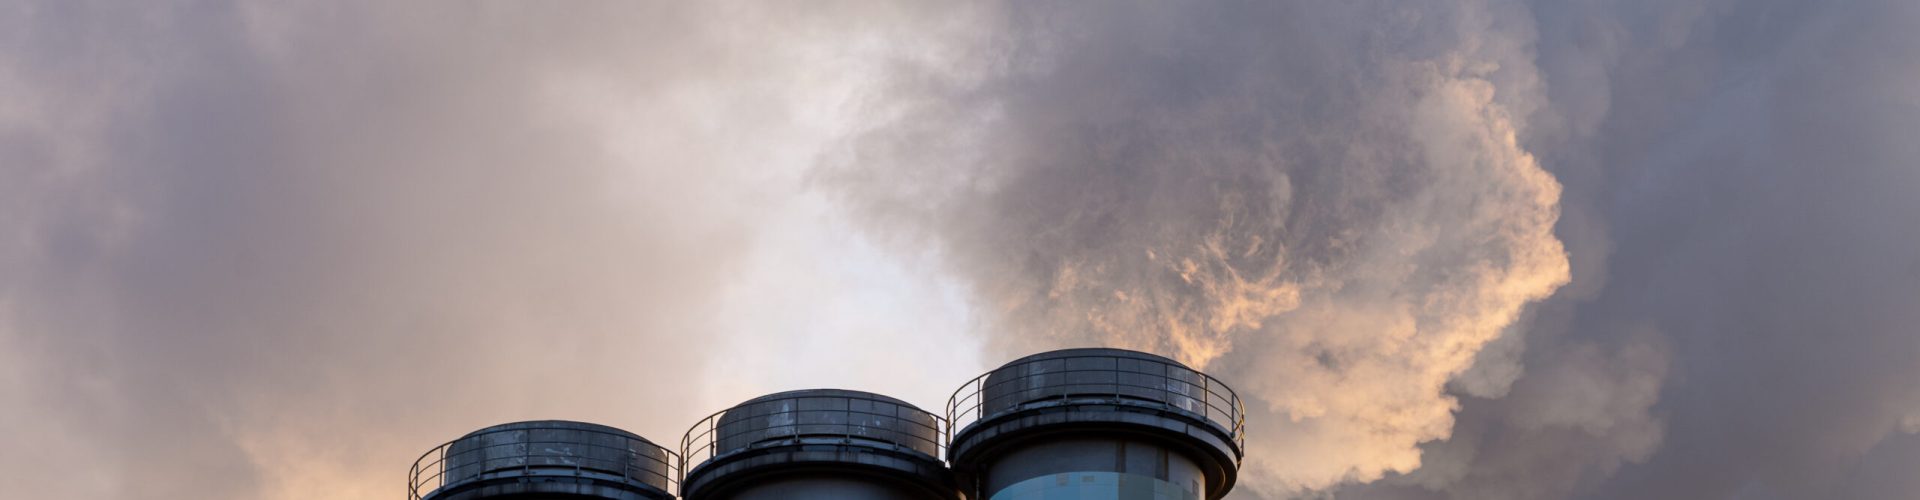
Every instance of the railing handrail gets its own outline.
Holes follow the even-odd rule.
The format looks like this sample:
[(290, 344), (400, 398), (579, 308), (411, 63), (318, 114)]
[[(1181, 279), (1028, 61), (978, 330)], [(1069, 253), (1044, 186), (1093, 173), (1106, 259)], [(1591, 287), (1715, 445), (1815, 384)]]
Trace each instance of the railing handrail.
[[(526, 475), (534, 470), (569, 469), (569, 464), (534, 464), (535, 458), (566, 459), (576, 472), (600, 473), (653, 486), (649, 478), (657, 478), (669, 493), (677, 489), (680, 474), (678, 469), (682, 462), (674, 451), (626, 433), (567, 426), (528, 426), (477, 431), (433, 447), (419, 457), (409, 469), (408, 499), (417, 500), (444, 487), (515, 469)], [(622, 447), (608, 446), (585, 441), (533, 440), (531, 433), (537, 431), (567, 431), (614, 437), (628, 446)], [(602, 458), (583, 454), (563, 455), (535, 453), (535, 445), (550, 445), (563, 444), (589, 451), (597, 449), (623, 452), (625, 460)], [(478, 445), (449, 455), (449, 451), (457, 444), (485, 436), (508, 433), (527, 433), (528, 440)], [(476, 453), (482, 453), (476, 473), (455, 478), (447, 477), (449, 460)], [(482, 452), (497, 448), (525, 444), (526, 450), (514, 456), (489, 457)], [(488, 462), (506, 459), (520, 459), (522, 465), (490, 468), (485, 466)], [(640, 458), (661, 465), (662, 472), (640, 466)], [(609, 465), (598, 467), (584, 464), (597, 463)], [(661, 456), (645, 452), (656, 449)]]
[[(1245, 406), (1243, 402), (1230, 386), (1216, 378), (1180, 364), (1162, 360), (1107, 354), (1082, 354), (1014, 361), (965, 381), (950, 397), (946, 407), (949, 447), (953, 433), (975, 423), (1003, 413), (1019, 411), (1031, 403), (1063, 397), (1110, 396), (1115, 399), (1158, 404), (1200, 415), (1202, 419), (1227, 431), (1236, 447), (1244, 447)], [(1014, 395), (1041, 394), (1051, 397), (1037, 400), (1009, 402), (1007, 408), (988, 415), (987, 406), (998, 402), (987, 397), (988, 391), (1002, 389), (1006, 384), (1023, 383), (1036, 377), (1095, 372), (1130, 374), (1157, 377), (1166, 382), (1178, 382), (1190, 390), (1197, 389), (1198, 394), (1168, 389), (1171, 384), (1144, 385), (1125, 382), (1123, 377), (1114, 377), (1114, 381), (1052, 383), (1035, 387), (1026, 387), (1010, 390)], [(1065, 368), (1069, 360), (1101, 359), (1114, 361), (1114, 368)], [(1122, 361), (1159, 365), (1158, 373), (1124, 368)], [(1157, 400), (1147, 397), (1126, 395), (1124, 389), (1142, 389), (1160, 391), (1161, 397)], [(1076, 386), (1121, 389), (1117, 390), (1079, 393), (1067, 391), (1059, 395), (1060, 389)], [(1058, 363), (1063, 369), (1051, 369), (1041, 373), (1031, 373), (1030, 366), (1042, 363)], [(1175, 395), (1198, 404), (1199, 410), (1174, 403)], [(1016, 375), (990, 381), (992, 375), (1013, 370)], [(1183, 376), (1175, 377), (1175, 369)]]
[[(766, 443), (785, 444), (811, 437), (837, 437), (846, 442), (858, 440), (880, 443), (919, 453), (927, 453), (913, 444), (924, 443), (932, 450), (931, 456), (937, 460), (944, 458), (950, 427), (947, 420), (939, 415), (890, 398), (842, 393), (828, 394), (800, 394), (754, 400), (709, 414), (683, 433), (679, 455), (681, 483), (689, 472), (708, 461), (739, 451), (754, 449)], [(881, 429), (897, 438), (892, 440), (865, 435), (855, 435), (852, 431), (854, 427), (870, 428), (847, 419), (846, 423), (804, 424), (797, 422), (775, 426), (751, 427), (720, 435), (721, 420), (726, 414), (751, 404), (800, 399), (833, 399), (882, 403), (895, 408), (892, 414), (853, 409), (851, 404), (845, 409), (794, 409), (751, 415), (757, 417), (809, 414), (867, 415), (888, 418), (909, 424), (916, 428), (931, 431), (931, 438), (895, 429)], [(720, 443), (742, 436), (765, 432), (779, 428), (791, 428), (791, 433), (773, 435), (738, 448), (719, 450)], [(843, 428), (839, 433), (798, 432), (802, 426), (825, 426)], [(918, 421), (909, 415), (924, 416), (927, 422)]]

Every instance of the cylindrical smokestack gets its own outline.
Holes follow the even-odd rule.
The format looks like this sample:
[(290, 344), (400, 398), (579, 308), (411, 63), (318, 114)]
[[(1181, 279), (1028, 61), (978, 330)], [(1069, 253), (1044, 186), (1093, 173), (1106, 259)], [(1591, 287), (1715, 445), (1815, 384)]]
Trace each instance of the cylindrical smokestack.
[(409, 475), (409, 499), (416, 500), (670, 500), (679, 476), (679, 456), (641, 437), (616, 428), (589, 423), (549, 420), (503, 424), (478, 430), (428, 451), (414, 464)]
[(949, 451), (954, 470), (966, 494), (976, 499), (1019, 500), (1061, 498), (1154, 499), (1220, 499), (1233, 487), (1242, 453), (1244, 412), (1238, 397), (1223, 383), (1167, 358), (1120, 349), (1070, 349), (1037, 354), (1013, 361), (968, 383), (954, 394), (947, 407), (949, 422), (965, 426), (953, 434)]
[(687, 463), (699, 463), (687, 468), (681, 493), (687, 500), (957, 500), (957, 490), (940, 458), (945, 428), (944, 420), (897, 399), (858, 391), (819, 389), (777, 393), (756, 398), (714, 415), (693, 426), (682, 440), (682, 455)]

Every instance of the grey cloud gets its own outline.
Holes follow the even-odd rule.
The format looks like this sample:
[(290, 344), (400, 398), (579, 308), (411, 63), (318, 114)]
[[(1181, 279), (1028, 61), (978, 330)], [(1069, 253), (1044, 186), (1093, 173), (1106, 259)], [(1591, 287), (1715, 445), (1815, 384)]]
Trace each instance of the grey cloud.
[[(1696, 23), (1686, 46), (1644, 71), (1620, 71), (1617, 80), (1643, 96), (1617, 97), (1615, 108), (1662, 117), (1646, 126), (1652, 134), (1644, 169), (1615, 176), (1615, 240), (1641, 242), (1616, 252), (1609, 274), (1650, 291), (1652, 300), (1624, 312), (1651, 317), (1676, 340), (1679, 383), (1662, 396), (1673, 422), (1662, 454), (1606, 491), (1622, 494), (1651, 491), (1682, 495), (1802, 498), (1837, 495), (1852, 463), (1892, 432), (1901, 416), (1919, 403), (1920, 337), (1913, 334), (1913, 300), (1920, 297), (1914, 256), (1920, 255), (1920, 227), (1910, 215), (1920, 211), (1911, 192), (1920, 182), (1913, 164), (1920, 152), (1909, 138), (1920, 131), (1920, 97), (1909, 83), (1920, 68), (1920, 39), (1908, 27), (1920, 18), (1920, 9), (1902, 1), (1843, 4), (1759, 4), (1739, 8), (1712, 6), (1724, 18)], [(1690, 71), (1701, 75), (1701, 88), (1647, 86)], [(1906, 493), (1883, 491), (1861, 496), (1895, 497)]]
[[(1236, 382), (1252, 403), (1252, 456), (1239, 498), (1904, 498), (1920, 456), (1920, 336), (1912, 333), (1920, 290), (1919, 153), (1920, 8), (1908, 2), (1548, 2), (1458, 1), (1086, 6), (1031, 2), (915, 8), (847, 3), (790, 8), (734, 5), (297, 4), (0, 2), (0, 415), (1, 459), (0, 491), (78, 498), (390, 498), (408, 458), (437, 439), (500, 420), (552, 417), (605, 421), (663, 439), (758, 378), (682, 384), (741, 362), (772, 363), (809, 340), (734, 330), (871, 328), (784, 303), (780, 286), (865, 294), (836, 268), (804, 268), (838, 250), (765, 248), (797, 221), (779, 183), (811, 180), (910, 265), (938, 262), (967, 296), (886, 302), (936, 317), (967, 301), (995, 357), (1060, 345), (1109, 344), (1174, 354)], [(806, 165), (819, 144), (845, 139), (818, 171), (767, 173), (768, 165)], [(825, 338), (906, 346), (900, 339), (855, 331)]]
[[(1507, 400), (1466, 399), (1453, 440), (1427, 447), (1456, 479), (1438, 482), (1424, 469), (1404, 482), (1430, 481), (1426, 488), (1381, 484), (1344, 488), (1340, 498), (1491, 498), (1903, 498), (1913, 490), (1891, 470), (1913, 470), (1912, 437), (1898, 433), (1900, 419), (1914, 407), (1920, 337), (1913, 334), (1910, 304), (1920, 284), (1912, 262), (1920, 243), (1913, 221), (1915, 173), (1916, 94), (1908, 83), (1920, 68), (1920, 40), (1909, 29), (1920, 11), (1900, 2), (1803, 3), (1797, 2), (1576, 2), (1540, 5), (1540, 63), (1551, 98), (1530, 144), (1567, 187), (1567, 215), (1558, 231), (1569, 243), (1577, 291), (1543, 303), (1526, 343), (1526, 374), (1515, 387), (1547, 382), (1564, 370), (1569, 356), (1597, 343), (1625, 350), (1639, 341), (1634, 331), (1658, 331), (1672, 354), (1667, 381), (1644, 415), (1664, 428), (1654, 453), (1618, 446), (1643, 439), (1631, 433), (1610, 437), (1519, 424), (1542, 408)], [(1599, 404), (1617, 392), (1601, 389), (1566, 392), (1564, 400)]]
[[(1013, 3), (982, 31), (977, 52), (944, 66), (908, 69), (876, 132), (862, 139), (832, 177), (875, 227), (911, 248), (932, 248), (975, 288), (1002, 354), (1058, 345), (1117, 344), (1174, 354), (1238, 381), (1254, 400), (1251, 496), (1327, 495), (1348, 498), (1896, 497), (1900, 491), (1846, 483), (1852, 478), (1898, 484), (1864, 456), (1904, 458), (1902, 426), (1913, 412), (1916, 348), (1908, 306), (1915, 290), (1913, 133), (1915, 60), (1914, 7), (1892, 2), (1455, 2), (1411, 4), (1363, 3), (1114, 7), (1092, 13), (1055, 4)], [(1407, 304), (1431, 306), (1465, 294), (1516, 308), (1556, 291), (1528, 316), (1442, 307), (1408, 316)], [(1477, 360), (1424, 357), (1399, 339), (1433, 340)], [(1519, 143), (1512, 151), (1471, 142), (1475, 130), (1510, 131)], [(1435, 97), (1465, 88), (1490, 97), (1444, 108)], [(1535, 159), (1554, 176), (1543, 184), (1512, 176)], [(1522, 238), (1529, 220), (1553, 225), (1553, 239)], [(1470, 286), (1454, 280), (1488, 263), (1499, 263)], [(1461, 330), (1438, 326), (1467, 316), (1486, 320)], [(1491, 157), (1493, 169), (1453, 169)], [(1422, 204), (1436, 196), (1474, 205)], [(1564, 272), (1553, 260), (1566, 241)]]
[(806, 126), (788, 80), (808, 77), (809, 36), (844, 26), (814, 12), (747, 12), (724, 5), (576, 5), (557, 10), (517, 4), (294, 3), (290, 4), (8, 2), (0, 19), (0, 255), (0, 361), (7, 362), (0, 488), (17, 497), (110, 498), (388, 498), (398, 493), (400, 472), (425, 448), (481, 425), (522, 418), (572, 418), (618, 424), (669, 442), (712, 403), (685, 375), (702, 371), (723, 297), (751, 248), (768, 199), (747, 196)]
[(1010, 3), (983, 24), (976, 51), (924, 66), (906, 65), (890, 98), (871, 108), (881, 125), (855, 141), (840, 165), (824, 175), (874, 227), (913, 248), (926, 243), (971, 284), (995, 332), (988, 337), (1002, 355), (1067, 345), (1116, 345), (1167, 353), (1236, 381), (1254, 409), (1248, 489), (1279, 496), (1419, 467), (1418, 443), (1447, 437), (1457, 401), (1441, 389), (1532, 302), (1566, 282), (1566, 257), (1551, 233), (1560, 188), (1515, 141), (1527, 112), (1539, 103), (1538, 78), (1525, 48), (1531, 35), (1509, 3), (1359, 4), (1244, 3), (1205, 6), (1135, 5), (1090, 12), (1062, 3)]

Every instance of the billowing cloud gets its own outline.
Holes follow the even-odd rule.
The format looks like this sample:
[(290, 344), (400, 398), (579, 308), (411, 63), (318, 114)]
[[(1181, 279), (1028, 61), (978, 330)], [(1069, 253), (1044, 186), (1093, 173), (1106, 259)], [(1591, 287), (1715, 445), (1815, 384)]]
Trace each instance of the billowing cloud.
[(1353, 498), (1768, 497), (1899, 496), (1863, 462), (1907, 455), (1917, 342), (1908, 313), (1914, 292), (1913, 157), (1916, 36), (1904, 29), (1918, 14), (1905, 4), (1507, 2), (1377, 3), (1080, 9), (1031, 2), (1005, 6), (968, 54), (902, 72), (894, 99), (871, 109), (878, 122), (831, 175), (873, 225), (910, 248), (931, 248), (974, 288), (999, 356), (1063, 345), (1118, 344), (1173, 355), (1234, 380), (1254, 403), (1250, 484), (1262, 496), (1284, 497), (1347, 483), (1330, 494)]
[(571, 418), (615, 424), (667, 442), (704, 413), (764, 391), (829, 385), (878, 390), (931, 406), (986, 361), (1060, 346), (1113, 345), (1170, 354), (1232, 381), (1251, 406), (1249, 462), (1236, 498), (1908, 498), (1920, 459), (1920, 225), (1920, 120), (1920, 6), (1907, 2), (1449, 0), (1100, 5), (1024, 2), (900, 6), (877, 3), (622, 5), (175, 2), (123, 6), (74, 1), (0, 1), (0, 442), (0, 492), (58, 498), (393, 498), (404, 466), (427, 445), (486, 424), (525, 418)]
[(1565, 252), (1553, 233), (1561, 187), (1518, 142), (1526, 114), (1541, 99), (1522, 6), (1476, 2), (1433, 4), (1364, 2), (1333, 5), (1125, 6), (1092, 13), (1049, 2), (1009, 4), (977, 50), (927, 68), (909, 67), (887, 105), (871, 107), (880, 120), (828, 176), (874, 225), (906, 242), (926, 242), (971, 283), (995, 331), (988, 336), (1002, 355), (1068, 345), (1113, 345), (1166, 353), (1236, 382), (1255, 413), (1247, 485), (1273, 496), (1420, 467), (1419, 443), (1448, 437), (1457, 401), (1443, 389), (1534, 300), (1544, 298), (1569, 279)]
[[(1538, 5), (1538, 57), (1551, 100), (1536, 117), (1531, 147), (1566, 186), (1561, 237), (1570, 244), (1574, 284), (1541, 306), (1525, 340), (1524, 374), (1507, 393), (1465, 399), (1453, 438), (1428, 445), (1429, 467), (1406, 477), (1340, 490), (1339, 498), (1905, 498), (1914, 484), (1891, 470), (1914, 467), (1916, 439), (1898, 432), (1901, 417), (1913, 403), (1920, 337), (1912, 334), (1910, 304), (1918, 296), (1911, 268), (1920, 243), (1907, 214), (1914, 213), (1914, 146), (1916, 95), (1909, 84), (1920, 67), (1920, 39), (1908, 29), (1920, 11), (1900, 1), (1840, 4), (1692, 2), (1650, 4), (1576, 2)], [(1570, 377), (1597, 354), (1612, 351), (1613, 367), (1668, 375), (1651, 400), (1640, 394), (1651, 384), (1621, 375)], [(1590, 420), (1549, 422), (1541, 414), (1585, 406)], [(1665, 352), (1666, 370), (1626, 355)], [(1543, 393), (1561, 403), (1539, 405)]]

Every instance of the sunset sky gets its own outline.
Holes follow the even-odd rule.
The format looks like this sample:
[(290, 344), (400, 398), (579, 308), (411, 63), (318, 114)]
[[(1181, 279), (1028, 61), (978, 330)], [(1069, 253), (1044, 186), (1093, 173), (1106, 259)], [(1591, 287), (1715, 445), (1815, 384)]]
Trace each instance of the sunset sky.
[(1016, 356), (1062, 347), (1115, 346), (1171, 356), (1231, 383), (1248, 402), (1248, 451), (1234, 499), (1920, 499), (1920, 1), (1531, 0), (1135, 2), (331, 2), (0, 0), (0, 498), (395, 500), (418, 454), (474, 428), (517, 420), (555, 418), (610, 424), (668, 444), (704, 415), (763, 393), (820, 386), (878, 391), (938, 412), (961, 382)]

